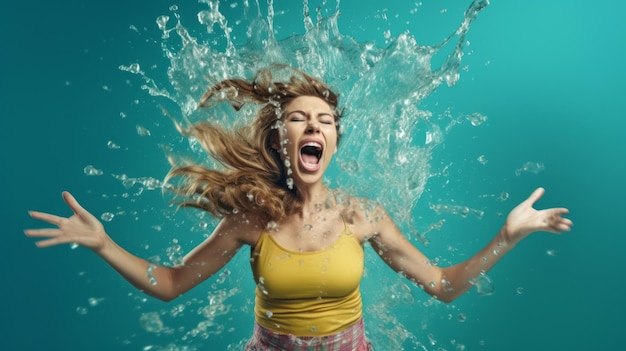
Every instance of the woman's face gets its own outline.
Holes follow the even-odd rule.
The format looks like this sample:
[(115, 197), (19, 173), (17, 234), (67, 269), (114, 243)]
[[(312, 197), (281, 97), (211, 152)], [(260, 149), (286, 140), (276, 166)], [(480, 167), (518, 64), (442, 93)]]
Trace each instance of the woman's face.
[(282, 119), (283, 127), (280, 131), (281, 155), (287, 171), (287, 178), (293, 178), (296, 184), (314, 184), (322, 181), (324, 173), (337, 149), (337, 130), (333, 109), (322, 99), (312, 96), (299, 96), (285, 106)]

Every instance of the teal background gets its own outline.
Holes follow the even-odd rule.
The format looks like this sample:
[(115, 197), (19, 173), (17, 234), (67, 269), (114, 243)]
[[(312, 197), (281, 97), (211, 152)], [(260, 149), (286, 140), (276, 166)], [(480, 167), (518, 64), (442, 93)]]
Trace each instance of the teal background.
[[(626, 28), (623, 18), (626, 5), (616, 1), (531, 1), (495, 1), (479, 15), (467, 38), (471, 43), (463, 62), (471, 67), (455, 87), (442, 87), (424, 103), (436, 109), (445, 106), (467, 113), (480, 112), (490, 119), (481, 129), (461, 128), (453, 130), (435, 156), (435, 162), (452, 162), (457, 166), (449, 184), (429, 183), (427, 199), (449, 198), (487, 210), (483, 220), (450, 218), (448, 227), (424, 251), (431, 256), (440, 255), (451, 242), (463, 252), (452, 259), (458, 260), (475, 251), (495, 233), (503, 219), (499, 217), (540, 185), (548, 189), (539, 206), (568, 206), (576, 226), (565, 236), (535, 235), (521, 244), (490, 273), (497, 293), (483, 297), (472, 291), (455, 302), (454, 307), (467, 315), (465, 323), (449, 317), (446, 308), (422, 310), (421, 304), (394, 312), (429, 349), (454, 349), (461, 341), (468, 350), (611, 350), (623, 348), (625, 267), (621, 252), (626, 243), (622, 220), (624, 213), (626, 144), (623, 138)], [(2, 350), (141, 350), (146, 346), (176, 343), (181, 350), (185, 343), (148, 333), (139, 325), (140, 312), (171, 309), (173, 305), (144, 299), (91, 252), (60, 247), (39, 251), (21, 230), (39, 225), (26, 216), (29, 208), (67, 215), (60, 193), (70, 189), (92, 213), (131, 209), (136, 210), (107, 224), (107, 229), (123, 247), (144, 256), (156, 255), (170, 245), (176, 221), (165, 221), (160, 232), (151, 228), (169, 207), (158, 191), (147, 192), (129, 205), (120, 196), (125, 190), (109, 174), (162, 177), (169, 167), (157, 144), (177, 136), (166, 119), (148, 118), (160, 113), (154, 101), (117, 66), (137, 62), (166, 70), (168, 62), (163, 59), (154, 18), (167, 12), (170, 1), (103, 2), (59, 1), (12, 2), (4, 5), (1, 77), (2, 124), (0, 141), (3, 152), (2, 251)], [(469, 2), (424, 1), (420, 18), (406, 23), (408, 2), (346, 1), (341, 2), (340, 30), (344, 34), (384, 45), (383, 31), (388, 28), (394, 36), (409, 29), (420, 43), (435, 44), (456, 28)], [(201, 344), (196, 340), (189, 345), (203, 349), (222, 349), (248, 335), (251, 318), (243, 310), (221, 319), (231, 331)], [(301, 4), (277, 2), (276, 6), (288, 12), (278, 20), (277, 30), (284, 35), (301, 31)], [(253, 287), (243, 256), (229, 270), (247, 292), (237, 297), (249, 307)], [(514, 171), (526, 161), (541, 160), (547, 167), (542, 173), (515, 176)], [(476, 194), (510, 192), (510, 200), (501, 204), (482, 202)], [(180, 12), (191, 21), (204, 4), (179, 3)], [(422, 332), (423, 314), (429, 315), (430, 333), (435, 333), (439, 343), (430, 346)], [(92, 296), (105, 299), (83, 316), (75, 311)], [(190, 232), (179, 236), (184, 251), (190, 249), (199, 239)], [(92, 164), (108, 173), (103, 177), (86, 177), (82, 168)], [(137, 123), (151, 126), (152, 137), (140, 139), (134, 129)], [(204, 298), (212, 283), (206, 283), (185, 299)], [(364, 281), (364, 301), (374, 299), (366, 291), (381, 289), (374, 281)], [(123, 146), (121, 153), (106, 148), (109, 139)], [(485, 154), (490, 161), (484, 166), (475, 163), (476, 156)], [(187, 224), (195, 219), (180, 213), (180, 223)], [(423, 293), (414, 288), (415, 301), (424, 301)], [(131, 24), (140, 29), (140, 38), (128, 29)], [(386, 22), (375, 15), (387, 12)], [(556, 256), (547, 255), (546, 250), (556, 250)]]

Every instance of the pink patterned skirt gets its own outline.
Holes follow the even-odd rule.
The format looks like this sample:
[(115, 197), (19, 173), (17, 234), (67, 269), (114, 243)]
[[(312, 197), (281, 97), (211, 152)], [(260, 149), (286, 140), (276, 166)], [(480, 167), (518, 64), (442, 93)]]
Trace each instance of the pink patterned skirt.
[(373, 347), (366, 337), (362, 320), (361, 320), (353, 326), (339, 333), (332, 335), (320, 337), (311, 336), (299, 337), (289, 334), (280, 334), (267, 329), (255, 323), (254, 332), (252, 337), (245, 347), (244, 351), (351, 351), (374, 351)]

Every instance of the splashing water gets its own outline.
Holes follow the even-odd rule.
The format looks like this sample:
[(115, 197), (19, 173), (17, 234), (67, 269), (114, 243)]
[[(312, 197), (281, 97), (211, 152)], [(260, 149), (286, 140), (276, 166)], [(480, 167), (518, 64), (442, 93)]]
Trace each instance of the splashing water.
[(476, 286), (479, 295), (489, 295), (493, 294), (494, 290), (495, 290), (492, 282), (490, 278), (482, 271), (478, 276), (474, 278), (469, 281), (472, 285)]
[[(230, 35), (235, 29), (220, 12), (220, 2), (205, 0), (209, 8), (198, 13), (198, 20), (211, 35), (204, 42), (192, 36), (183, 24), (174, 5), (172, 17), (163, 15), (156, 20), (162, 35), (162, 49), (170, 64), (167, 71), (169, 82), (158, 82), (142, 71), (139, 63), (122, 64), (119, 69), (141, 76), (144, 82), (142, 86), (151, 96), (162, 97), (178, 105), (182, 119), (192, 122), (207, 119), (206, 112), (197, 110), (198, 97), (209, 87), (228, 77), (252, 78), (257, 70), (273, 64), (288, 64), (323, 79), (343, 96), (344, 118), (342, 128), (347, 134), (342, 140), (342, 151), (335, 156), (339, 174), (332, 179), (335, 184), (355, 193), (379, 200), (401, 222), (411, 227), (411, 212), (424, 190), (426, 182), (431, 175), (429, 162), (434, 149), (443, 142), (444, 133), (455, 121), (434, 117), (431, 112), (419, 108), (420, 102), (431, 94), (442, 82), (452, 87), (458, 80), (466, 34), (479, 12), (490, 3), (484, 0), (475, 0), (467, 10), (461, 24), (452, 35), (436, 46), (419, 45), (409, 31), (389, 39), (390, 44), (383, 49), (370, 42), (360, 43), (351, 37), (341, 34), (338, 28), (339, 3), (334, 14), (322, 18), (319, 11), (316, 24), (311, 16), (306, 0), (303, 4), (304, 34), (290, 36), (279, 41), (275, 35), (273, 2), (269, 1), (267, 18), (254, 13), (245, 1), (242, 23), (247, 23), (247, 43), (237, 47)], [(255, 109), (246, 106), (240, 114), (235, 114), (227, 104), (220, 104), (213, 108), (209, 117), (213, 122), (228, 125), (249, 121), (254, 115)], [(440, 67), (432, 67), (432, 61), (441, 49), (451, 45), (455, 46)], [(416, 141), (413, 136), (422, 133), (427, 135), (426, 142)], [(140, 135), (147, 135), (143, 128)], [(216, 25), (222, 35), (217, 34)], [(369, 141), (365, 148), (364, 139)]]
[(545, 166), (543, 163), (537, 162), (529, 162), (531, 161), (527, 162), (515, 171), (516, 176), (519, 176), (523, 174), (521, 173), (529, 173), (538, 174), (541, 172), (545, 170)]
[[(199, 0), (207, 7), (197, 13), (197, 21), (206, 30), (195, 37), (182, 21), (177, 5), (170, 8), (171, 13), (157, 18), (156, 23), (161, 33), (161, 48), (169, 63), (166, 81), (159, 81), (144, 70), (142, 63), (132, 62), (118, 66), (121, 70), (137, 76), (142, 82), (141, 88), (149, 94), (177, 107), (179, 111), (168, 111), (168, 115), (191, 123), (208, 120), (228, 127), (248, 122), (255, 116), (256, 108), (246, 105), (237, 113), (226, 104), (218, 104), (208, 111), (197, 109), (197, 101), (207, 88), (228, 77), (252, 78), (258, 69), (274, 64), (287, 64), (322, 79), (341, 94), (341, 107), (345, 108), (341, 129), (345, 134), (328, 176), (331, 186), (340, 187), (353, 194), (374, 199), (382, 203), (398, 222), (404, 233), (415, 233), (412, 212), (424, 191), (428, 179), (432, 177), (431, 162), (433, 151), (443, 143), (447, 131), (457, 122), (448, 116), (436, 116), (419, 105), (442, 84), (453, 86), (458, 81), (466, 35), (480, 11), (490, 3), (485, 0), (476, 0), (467, 9), (458, 28), (437, 46), (421, 46), (408, 31), (395, 37), (385, 31), (386, 47), (379, 47), (372, 42), (361, 42), (340, 32), (338, 26), (339, 4), (329, 16), (321, 16), (324, 5), (317, 9), (317, 17), (312, 17), (307, 0), (303, 2), (302, 18), (304, 34), (294, 34), (279, 40), (274, 22), (275, 13), (272, 0), (268, 1), (267, 16), (262, 16), (258, 2), (256, 10), (246, 1), (234, 4), (243, 12), (241, 20), (230, 22), (224, 3), (214, 0)], [(371, 338), (383, 344), (391, 336), (399, 350), (406, 341), (415, 349), (426, 349), (425, 344), (434, 345), (434, 337), (416, 337), (401, 320), (389, 314), (389, 308), (415, 302), (410, 290), (404, 283), (391, 283), (381, 294), (381, 300), (366, 309), (365, 314), (381, 321), (381, 329), (374, 332)], [(207, 328), (216, 326), (212, 318), (228, 311), (223, 301), (239, 290), (229, 290), (200, 311), (208, 319), (184, 335), (183, 341), (212, 334)], [(125, 175), (113, 175), (128, 189), (136, 185), (149, 190), (160, 189), (164, 184), (150, 177), (129, 177)], [(482, 211), (448, 205), (436, 205), (435, 212), (450, 212), (464, 216), (470, 213), (480, 218)], [(149, 332), (159, 332), (164, 328), (157, 314), (146, 314), (142, 319), (142, 324)], [(194, 140), (187, 140), (186, 148), (200, 158), (207, 157)], [(462, 117), (479, 127), (487, 118), (478, 113)], [(489, 294), (492, 287), (485, 282), (486, 276), (475, 282), (481, 293)], [(150, 138), (155, 133), (142, 125), (136, 125), (137, 135)], [(445, 48), (450, 51), (439, 67), (434, 67), (433, 60)], [(244, 24), (246, 43), (237, 44), (234, 33), (241, 32), (240, 23)], [(179, 259), (180, 246), (174, 245), (169, 251), (175, 262)], [(229, 276), (220, 276), (220, 283), (228, 284)], [(528, 166), (524, 171), (533, 171)]]

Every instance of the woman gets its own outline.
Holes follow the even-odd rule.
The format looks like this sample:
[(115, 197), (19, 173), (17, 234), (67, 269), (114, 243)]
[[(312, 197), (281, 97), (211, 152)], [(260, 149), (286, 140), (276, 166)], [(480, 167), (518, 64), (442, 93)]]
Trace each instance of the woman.
[(323, 177), (340, 140), (339, 125), (338, 96), (320, 81), (293, 69), (290, 78), (282, 82), (274, 81), (270, 69), (260, 71), (252, 82), (239, 79), (225, 80), (208, 90), (201, 100), (200, 107), (227, 100), (237, 110), (247, 103), (259, 104), (261, 108), (253, 124), (230, 132), (206, 122), (179, 128), (182, 133), (198, 140), (209, 154), (223, 166), (222, 171), (191, 164), (175, 166), (166, 179), (180, 181), (172, 187), (186, 199), (181, 205), (199, 208), (221, 218), (212, 235), (185, 256), (183, 264), (173, 267), (157, 266), (124, 250), (109, 237), (101, 223), (65, 191), (62, 197), (75, 214), (68, 218), (40, 212), (30, 212), (32, 217), (50, 223), (58, 228), (27, 230), (25, 235), (46, 239), (36, 243), (39, 248), (73, 242), (92, 249), (137, 288), (161, 300), (172, 300), (218, 272), (244, 244), (251, 246), (251, 265), (256, 282), (255, 319), (254, 333), (245, 350), (372, 350), (364, 334), (359, 284), (363, 271), (363, 245), (367, 240), (389, 266), (412, 281), (429, 294), (445, 302), (453, 301), (471, 287), (470, 280), (489, 270), (520, 241), (535, 231), (559, 232), (570, 230), (572, 222), (562, 216), (569, 212), (564, 207), (536, 211), (532, 206), (545, 192), (541, 188), (512, 210), (499, 232), (487, 246), (467, 261), (445, 268), (436, 266), (406, 239), (382, 206), (371, 200), (353, 197), (340, 191), (326, 188)]

